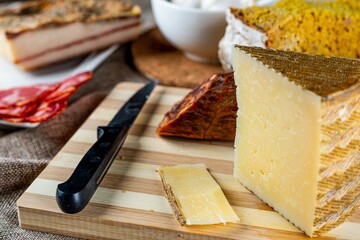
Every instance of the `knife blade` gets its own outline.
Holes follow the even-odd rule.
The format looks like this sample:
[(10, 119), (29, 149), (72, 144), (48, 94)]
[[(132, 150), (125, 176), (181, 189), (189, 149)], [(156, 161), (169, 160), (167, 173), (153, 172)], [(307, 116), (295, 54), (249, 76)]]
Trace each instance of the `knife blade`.
[(105, 175), (122, 146), (129, 130), (157, 83), (156, 81), (152, 81), (136, 92), (124, 105), (116, 114), (107, 126), (99, 126), (97, 130), (97, 140), (94, 144), (83, 157), (68, 180), (58, 185), (56, 192), (56, 200), (59, 207), (64, 213), (77, 213), (84, 209), (100, 184)]

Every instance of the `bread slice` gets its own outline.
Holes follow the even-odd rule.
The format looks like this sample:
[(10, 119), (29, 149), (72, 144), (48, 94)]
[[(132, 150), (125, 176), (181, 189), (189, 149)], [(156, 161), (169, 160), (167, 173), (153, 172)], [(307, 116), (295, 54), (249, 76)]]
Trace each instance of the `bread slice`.
[(231, 52), (233, 44), (271, 48), (281, 50), (288, 50), (328, 56), (340, 56), (354, 58), (360, 58), (360, 49), (359, 45), (360, 39), (360, 2), (356, 0), (312, 1), (298, 0), (290, 1), (282, 0), (272, 6), (262, 7), (257, 6), (243, 9), (232, 8), (227, 11), (227, 20), (228, 24), (225, 35), (219, 44), (219, 57), (225, 70), (231, 70)]
[(37, 1), (26, 2), (14, 9), (4, 9), (0, 10), (0, 52), (13, 62), (23, 69), (27, 70), (36, 68), (77, 56), (118, 43), (124, 42), (134, 38), (140, 33), (140, 20), (141, 8), (128, 2), (112, 0), (104, 0), (100, 1), (92, 0), (41, 0)]

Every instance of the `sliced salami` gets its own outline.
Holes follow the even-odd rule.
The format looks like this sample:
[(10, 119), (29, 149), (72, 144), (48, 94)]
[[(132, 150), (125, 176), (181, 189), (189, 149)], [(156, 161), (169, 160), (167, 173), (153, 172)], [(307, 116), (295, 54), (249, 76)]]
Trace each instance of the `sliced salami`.
[(67, 101), (59, 101), (61, 102), (44, 103), (40, 105), (35, 114), (25, 118), (23, 122), (29, 122), (34, 123), (43, 122), (58, 115), (66, 109), (67, 105)]
[(47, 96), (61, 86), (58, 84), (53, 84), (49, 85), (41, 84), (42, 85), (37, 85), (25, 87), (21, 87), (4, 90), (0, 91), (0, 109), (7, 108), (12, 108), (15, 106), (24, 106), (36, 102), (40, 102)]
[(52, 95), (48, 97), (42, 102), (46, 102), (48, 103), (62, 101), (67, 101), (72, 94), (78, 89), (74, 87), (72, 87), (67, 89), (66, 90), (66, 91), (59, 93), (61, 92), (54, 94), (50, 94)]
[(58, 88), (50, 94), (43, 100), (47, 102), (58, 101), (60, 97), (68, 94), (69, 95), (73, 94), (79, 87), (88, 81), (92, 78), (92, 72), (85, 72), (80, 74), (79, 74), (72, 77), (62, 82), (59, 88)]
[(32, 122), (32, 123), (45, 121), (59, 114), (64, 111), (67, 105), (67, 102), (70, 97), (80, 86), (88, 81), (92, 78), (92, 72), (85, 72), (72, 77), (71, 77), (60, 83), (45, 85), (39, 85), (28, 87), (15, 88), (7, 90), (0, 91), (0, 119), (12, 122)]
[(0, 118), (23, 118), (35, 112), (38, 107), (38, 103), (36, 102), (31, 102), (26, 105), (20, 106), (16, 106), (9, 108), (0, 108)]
[(92, 78), (93, 75), (92, 72), (88, 71), (90, 72), (84, 72), (71, 77), (63, 81), (61, 84), (63, 88), (72, 87), (78, 88)]

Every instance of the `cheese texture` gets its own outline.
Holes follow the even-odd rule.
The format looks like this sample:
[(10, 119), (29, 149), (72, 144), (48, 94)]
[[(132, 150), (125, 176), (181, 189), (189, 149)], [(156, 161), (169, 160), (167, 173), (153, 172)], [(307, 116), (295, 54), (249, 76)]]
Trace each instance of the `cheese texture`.
[(183, 164), (185, 165), (169, 166), (160, 168), (159, 172), (166, 195), (170, 203), (174, 213), (177, 219), (181, 225), (197, 225), (214, 224), (240, 221), (231, 207), (219, 186), (207, 170), (204, 164)]
[(316, 56), (299, 53), (272, 50), (254, 47), (235, 46), (233, 50), (233, 61), (238, 106), (237, 125), (235, 145), (235, 160), (234, 175), (241, 183), (309, 236), (319, 235), (341, 224), (360, 205), (360, 105), (360, 61), (352, 59)]

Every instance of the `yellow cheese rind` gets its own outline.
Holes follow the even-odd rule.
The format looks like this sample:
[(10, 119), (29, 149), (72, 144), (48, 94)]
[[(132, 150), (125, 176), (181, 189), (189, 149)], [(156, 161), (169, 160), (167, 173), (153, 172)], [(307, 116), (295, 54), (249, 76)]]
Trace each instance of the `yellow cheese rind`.
[[(360, 204), (360, 103), (360, 61), (340, 58), (328, 58), (297, 53), (239, 46), (235, 46), (233, 53), (233, 63), (237, 88), (238, 113), (235, 146), (235, 162), (234, 175), (242, 184), (271, 206), (282, 215), (310, 236), (317, 236), (341, 224)], [(326, 71), (320, 66), (326, 66)]]
[(168, 200), (172, 208), (176, 218), (181, 225), (200, 225), (233, 222), (240, 221), (228, 202), (220, 187), (207, 170), (204, 164), (185, 164), (183, 165), (160, 167), (159, 172), (165, 193)]

